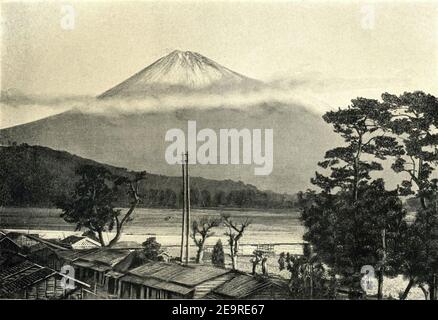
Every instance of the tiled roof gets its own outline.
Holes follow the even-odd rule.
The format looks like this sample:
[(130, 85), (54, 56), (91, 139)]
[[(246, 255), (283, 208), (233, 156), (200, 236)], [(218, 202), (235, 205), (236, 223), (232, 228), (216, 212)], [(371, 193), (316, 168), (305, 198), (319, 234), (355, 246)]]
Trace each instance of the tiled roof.
[(69, 249), (71, 250), (54, 250), (57, 255), (62, 258), (69, 261), (74, 261), (82, 257), (92, 253), (100, 249), (79, 250), (75, 250)]
[(85, 238), (86, 237), (80, 236), (72, 235), (70, 236), (69, 236), (61, 240), (62, 243), (71, 244), (76, 243), (76, 242), (81, 240)]
[(158, 262), (149, 262), (141, 266), (131, 270), (129, 273), (144, 278), (152, 278), (174, 283), (180, 284), (191, 287), (195, 286), (206, 281), (227, 273), (231, 271), (225, 269), (202, 265), (182, 265), (174, 263)]
[(10, 267), (4, 269), (0, 271), (0, 281), (2, 281), (7, 278), (15, 274), (17, 274), (21, 272), (34, 266), (35, 264), (29, 261), (25, 260), (22, 262), (17, 264)]
[(8, 237), (13, 240), (17, 239), (21, 237), (30, 237), (28, 236), (38, 237), (38, 234), (27, 234), (19, 232), (13, 231), (6, 233), (7, 237)]
[(138, 276), (128, 275), (121, 278), (122, 281), (127, 282), (138, 284), (153, 288), (158, 289), (169, 291), (180, 294), (185, 295), (189, 293), (194, 290), (194, 288), (169, 282), (157, 279), (147, 278), (142, 278)]
[(0, 288), (0, 293), (7, 294), (19, 291), (33, 284), (41, 281), (52, 275), (56, 274), (56, 272), (50, 269), (46, 268), (32, 268), (33, 272), (29, 272), (25, 274), (21, 274), (19, 278), (2, 282)]
[(124, 281), (139, 284), (158, 289), (161, 289), (186, 295), (191, 292), (196, 288), (209, 285), (204, 291), (207, 298), (233, 298), (238, 299), (245, 298), (253, 294), (264, 290), (271, 286), (282, 287), (284, 281), (268, 277), (254, 276), (241, 272), (224, 269), (203, 265), (182, 265), (174, 263), (158, 262), (149, 262), (128, 272), (128, 275), (121, 278)]
[(185, 295), (189, 293), (195, 289), (191, 288), (188, 288), (184, 286), (179, 285), (174, 283), (162, 281), (154, 286), (158, 289), (179, 293), (183, 295)]
[(10, 242), (8, 243), (11, 244), (19, 250), (21, 249), (20, 245), (19, 245), (13, 240), (6, 236), (1, 236), (0, 239), (0, 243), (4, 243), (2, 244), (3, 246), (6, 242)]
[(111, 267), (107, 265), (105, 265), (90, 261), (77, 261), (73, 263), (75, 264), (74, 265), (81, 267), (91, 269), (100, 272), (104, 272), (112, 269), (111, 268)]
[(257, 277), (242, 273), (237, 275), (230, 280), (219, 286), (213, 290), (213, 293), (232, 298), (244, 298), (256, 292), (264, 289), (271, 285), (275, 284), (264, 277)]
[(38, 251), (47, 247), (47, 245), (43, 243), (39, 242), (41, 243), (38, 243), (29, 247), (29, 252), (32, 253)]
[(86, 261), (97, 262), (113, 266), (115, 265), (126, 257), (130, 254), (130, 250), (114, 249), (109, 249), (105, 248), (103, 249), (93, 250), (91, 253), (83, 255), (78, 259)]
[(43, 239), (37, 236), (31, 235), (24, 235), (27, 237), (33, 240), (41, 243), (47, 245), (47, 246), (55, 249), (64, 250), (69, 250), (66, 247), (57, 241), (52, 239)]
[(39, 265), (23, 259), (22, 261), (14, 265), (4, 268), (0, 273), (0, 295), (9, 294), (23, 289), (46, 278), (51, 275), (57, 273), (53, 270)]
[(85, 236), (81, 236), (71, 235), (61, 240), (61, 243), (69, 245), (73, 245), (80, 241), (84, 240), (95, 245), (100, 246), (100, 243), (90, 238)]
[[(53, 275), (65, 276), (52, 269), (45, 267), (39, 265), (23, 258), (23, 261), (17, 264), (8, 267), (4, 267), (0, 274), (0, 296), (10, 294), (22, 290), (47, 278)], [(89, 287), (89, 285), (75, 279), (71, 278), (74, 282), (81, 284), (82, 286)]]

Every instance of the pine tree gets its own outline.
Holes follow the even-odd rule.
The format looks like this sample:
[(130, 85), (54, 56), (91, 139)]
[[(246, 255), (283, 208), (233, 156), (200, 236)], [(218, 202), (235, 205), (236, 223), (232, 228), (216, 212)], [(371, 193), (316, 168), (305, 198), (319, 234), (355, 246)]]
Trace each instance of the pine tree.
[(360, 270), (363, 265), (374, 265), (379, 277), (379, 296), (380, 298), (387, 258), (387, 242), (392, 244), (405, 213), (395, 191), (391, 192), (385, 189), (384, 181), (380, 179), (372, 180), (372, 172), (384, 170), (382, 166), (377, 160), (384, 160), (389, 156), (400, 155), (402, 151), (395, 138), (387, 135), (383, 128), (391, 119), (389, 108), (375, 100), (360, 98), (353, 100), (349, 107), (335, 111), (327, 112), (323, 117), (326, 122), (333, 125), (334, 131), (343, 138), (344, 144), (327, 151), (324, 160), (318, 164), (325, 172), (317, 172), (311, 182), (322, 190), (319, 192), (310, 190), (300, 195), (300, 204), (302, 208), (302, 218), (307, 229), (304, 239), (310, 242), (319, 256), (335, 273), (343, 276), (346, 284), (353, 288), (358, 288), (360, 277)]
[(156, 237), (149, 237), (142, 243), (143, 249), (144, 258), (148, 260), (150, 260), (157, 261), (159, 256), (162, 251), (161, 248), (161, 244), (156, 241)]
[[(427, 284), (429, 289), (429, 296), (431, 300), (437, 300), (438, 273), (438, 180), (434, 175), (438, 161), (438, 133), (436, 129), (438, 125), (438, 99), (432, 95), (419, 91), (411, 93), (407, 92), (399, 96), (386, 93), (382, 95), (385, 108), (391, 112), (391, 121), (385, 126), (399, 137), (404, 152), (397, 157), (392, 166), (394, 171), (403, 174), (405, 178), (401, 184), (400, 193), (404, 195), (414, 195), (419, 201), (419, 208), (417, 209), (415, 221), (407, 232), (407, 238), (411, 244), (406, 247), (404, 266), (405, 274), (411, 281), (402, 297), (406, 297), (413, 282), (423, 288), (423, 284)], [(408, 249), (413, 245), (421, 244), (415, 252)]]
[(214, 266), (224, 268), (225, 266), (225, 258), (223, 246), (221, 240), (219, 239), (215, 245), (213, 249), (211, 260)]

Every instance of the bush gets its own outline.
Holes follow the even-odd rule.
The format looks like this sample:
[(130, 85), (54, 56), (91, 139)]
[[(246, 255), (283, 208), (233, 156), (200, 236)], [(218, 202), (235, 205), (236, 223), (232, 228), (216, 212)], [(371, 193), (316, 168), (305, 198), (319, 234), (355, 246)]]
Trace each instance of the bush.
[(214, 266), (224, 268), (225, 266), (225, 257), (223, 247), (221, 240), (218, 240), (213, 249), (211, 260)]

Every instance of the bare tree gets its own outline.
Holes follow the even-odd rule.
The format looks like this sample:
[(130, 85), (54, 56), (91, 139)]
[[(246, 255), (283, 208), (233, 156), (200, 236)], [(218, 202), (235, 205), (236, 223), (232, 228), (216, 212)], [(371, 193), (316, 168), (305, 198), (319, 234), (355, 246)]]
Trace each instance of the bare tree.
[(147, 172), (140, 172), (135, 175), (134, 179), (129, 179), (124, 177), (119, 179), (114, 182), (118, 185), (128, 185), (129, 187), (128, 193), (132, 200), (130, 204), (130, 207), (122, 219), (119, 219), (119, 216), (117, 215), (114, 216), (114, 221), (116, 229), (116, 234), (113, 239), (109, 242), (108, 247), (115, 245), (119, 241), (123, 231), (124, 225), (133, 219), (131, 217), (135, 209), (140, 202), (141, 198), (138, 191), (139, 189), (139, 181), (144, 180)]
[(222, 215), (223, 221), (228, 230), (225, 234), (228, 238), (228, 242), (230, 247), (230, 255), (232, 262), (232, 268), (236, 270), (237, 264), (237, 257), (239, 253), (239, 242), (243, 235), (245, 230), (252, 222), (247, 218), (244, 222), (240, 224), (233, 221), (232, 220), (229, 215)]
[(206, 239), (214, 235), (214, 232), (212, 232), (212, 229), (219, 226), (221, 224), (221, 220), (212, 218), (203, 217), (201, 219), (193, 221), (192, 224), (191, 237), (195, 243), (197, 247), (196, 263), (202, 263), (203, 260), (204, 246)]

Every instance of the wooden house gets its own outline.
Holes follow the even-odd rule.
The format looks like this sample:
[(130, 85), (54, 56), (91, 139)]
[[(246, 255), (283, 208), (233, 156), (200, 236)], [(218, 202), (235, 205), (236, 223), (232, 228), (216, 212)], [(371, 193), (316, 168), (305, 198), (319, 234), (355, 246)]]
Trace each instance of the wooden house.
[(77, 236), (73, 235), (65, 238), (66, 239), (61, 240), (61, 243), (67, 246), (72, 249), (77, 250), (88, 250), (98, 248), (102, 246), (99, 242), (87, 237), (83, 236)]
[(96, 249), (84, 250), (75, 250), (64, 248), (56, 248), (49, 246), (45, 247), (35, 251), (28, 255), (29, 259), (43, 265), (54, 269), (58, 271), (65, 265), (72, 265), (73, 267), (73, 262), (77, 260), (81, 257), (96, 251)]
[(118, 298), (129, 299), (198, 299), (202, 298), (214, 288), (230, 279), (231, 270), (202, 265), (184, 265), (177, 263), (171, 263), (159, 261), (146, 262), (141, 266), (128, 271), (126, 275), (119, 277), (117, 287), (116, 285)]
[(24, 251), (22, 247), (14, 241), (8, 237), (7, 236), (3, 236), (1, 237), (0, 238), (0, 255), (4, 255), (10, 253), (24, 253)]
[(48, 247), (56, 249), (67, 249), (67, 248), (59, 244), (54, 240), (44, 239), (41, 238), (37, 235), (26, 234), (17, 232), (10, 232), (5, 235), (0, 236), (0, 251), (12, 250), (18, 253), (29, 255), (42, 249)]
[(230, 279), (212, 290), (205, 298), (208, 299), (217, 299), (224, 300), (229, 299), (236, 300), (240, 299), (255, 300), (285, 300), (292, 299), (289, 289), (287, 281), (281, 278), (256, 275), (251, 275), (243, 272), (235, 271)]
[(83, 290), (90, 287), (86, 284), (68, 276), (68, 281), (72, 283), (73, 287), (65, 287), (66, 280), (65, 276), (57, 271), (32, 262), (21, 256), (15, 256), (20, 259), (13, 262), (2, 264), (0, 270), (0, 298), (27, 299), (81, 299), (83, 295)]
[(26, 253), (30, 251), (30, 248), (36, 245), (39, 245), (39, 242), (35, 240), (30, 236), (26, 234), (15, 232), (10, 232), (0, 237), (0, 251), (13, 251), (21, 253)]
[(77, 278), (92, 285), (94, 291), (101, 290), (107, 290), (108, 286), (107, 280), (111, 280), (111, 277), (104, 276), (109, 272), (119, 273), (129, 269), (130, 265), (133, 263), (135, 256), (135, 252), (131, 250), (127, 250), (107, 248), (102, 248), (97, 250), (94, 250), (90, 253), (81, 256), (72, 262), (72, 264), (75, 268)]
[(21, 247), (25, 247), (29, 248), (34, 245), (36, 245), (40, 242), (34, 238), (38, 238), (38, 234), (28, 234), (17, 232), (10, 232), (6, 234), (7, 237), (12, 240), (16, 243)]

